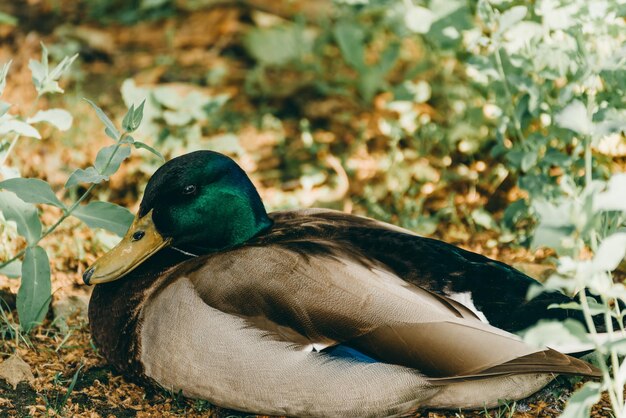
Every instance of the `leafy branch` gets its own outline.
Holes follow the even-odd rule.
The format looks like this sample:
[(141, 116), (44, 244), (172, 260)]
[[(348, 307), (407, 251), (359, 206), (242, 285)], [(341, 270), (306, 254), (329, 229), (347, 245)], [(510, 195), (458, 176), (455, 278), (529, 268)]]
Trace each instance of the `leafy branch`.
[[(27, 248), (37, 246), (39, 242), (49, 235), (66, 219), (74, 213), (79, 206), (91, 193), (98, 183), (92, 183), (82, 195), (68, 208), (58, 201), (52, 204), (63, 209), (63, 215), (26, 248), (22, 250), (10, 259), (4, 262), (0, 263), (0, 270), (21, 257), (26, 253)], [(43, 197), (50, 194), (44, 188), (49, 187), (45, 181), (43, 186), (39, 179), (10, 179), (0, 183), (0, 188), (14, 192), (19, 197), (26, 202), (33, 203), (52, 203), (49, 201), (32, 201), (37, 199), (31, 197), (33, 187), (38, 189), (42, 192), (39, 196)], [(116, 142), (104, 166), (99, 170), (94, 167), (96, 173), (104, 180), (108, 179), (109, 170), (115, 160), (118, 168), (121, 162), (119, 158), (125, 159), (129, 154), (123, 155), (117, 153), (124, 144), (131, 143), (129, 135), (132, 131), (125, 130), (120, 133), (116, 129), (112, 132), (115, 136)], [(77, 169), (70, 177), (65, 187), (68, 188), (83, 181), (95, 181), (90, 175), (91, 171)], [(136, 113), (137, 127), (141, 121), (143, 108), (143, 104), (135, 111), (132, 107), (127, 115)], [(105, 118), (113, 126), (112, 122), (109, 119), (92, 101), (87, 100), (96, 111), (101, 119)], [(158, 151), (154, 151), (159, 157)]]
[[(69, 177), (65, 185), (66, 190), (83, 183), (90, 185), (69, 207), (59, 200), (49, 184), (40, 179), (15, 177), (0, 182), (0, 205), (0, 209), (6, 220), (16, 222), (18, 233), (26, 238), (27, 246), (0, 264), (0, 273), (12, 277), (22, 277), (17, 297), (17, 305), (21, 328), (27, 332), (44, 319), (51, 297), (50, 265), (46, 252), (40, 245), (41, 241), (52, 233), (70, 216), (76, 217), (92, 228), (104, 228), (118, 235), (123, 235), (132, 221), (133, 215), (126, 209), (108, 202), (95, 201), (82, 205), (97, 185), (106, 180), (119, 169), (122, 162), (131, 155), (131, 147), (145, 149), (162, 158), (158, 152), (146, 144), (135, 140), (130, 134), (140, 126), (143, 116), (144, 102), (136, 108), (132, 104), (122, 122), (122, 129), (118, 130), (114, 123), (96, 104), (87, 100), (105, 126), (105, 132), (115, 143), (99, 150), (93, 165), (85, 169), (76, 169)], [(0, 134), (14, 132), (17, 136), (24, 135), (40, 138), (38, 131), (29, 124), (44, 121), (48, 122), (60, 128), (68, 129), (71, 124), (71, 114), (61, 109), (41, 110), (24, 121), (11, 116), (0, 119)], [(30, 67), (38, 94), (63, 92), (57, 82), (77, 56), (67, 57), (52, 70), (48, 67), (47, 51), (43, 45), (42, 61), (31, 60)], [(63, 214), (44, 232), (35, 204), (46, 204), (60, 208)], [(8, 64), (0, 68), (0, 87), (5, 87)], [(15, 146), (14, 138), (8, 150)], [(23, 257), (23, 262), (18, 261)]]

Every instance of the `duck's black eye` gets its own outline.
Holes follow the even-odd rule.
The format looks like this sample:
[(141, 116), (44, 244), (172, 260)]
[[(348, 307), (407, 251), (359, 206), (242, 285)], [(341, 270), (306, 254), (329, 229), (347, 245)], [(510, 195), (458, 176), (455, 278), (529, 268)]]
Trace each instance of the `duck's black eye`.
[(189, 195), (194, 194), (196, 190), (196, 186), (194, 185), (188, 185), (184, 187), (183, 192), (184, 195)]
[(144, 237), (145, 233), (144, 231), (137, 231), (133, 233), (132, 238), (133, 241), (137, 241), (142, 239)]

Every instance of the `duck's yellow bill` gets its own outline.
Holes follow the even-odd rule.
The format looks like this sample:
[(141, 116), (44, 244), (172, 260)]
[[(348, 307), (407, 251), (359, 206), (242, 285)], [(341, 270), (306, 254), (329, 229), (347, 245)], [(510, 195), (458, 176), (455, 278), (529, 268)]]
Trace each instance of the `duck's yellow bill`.
[(121, 278), (136, 268), (149, 257), (170, 243), (170, 239), (164, 239), (162, 235), (157, 231), (152, 218), (152, 210), (141, 218), (136, 217), (128, 231), (122, 240), (112, 249), (97, 260), (83, 275), (83, 280), (85, 284), (99, 284), (113, 281)]

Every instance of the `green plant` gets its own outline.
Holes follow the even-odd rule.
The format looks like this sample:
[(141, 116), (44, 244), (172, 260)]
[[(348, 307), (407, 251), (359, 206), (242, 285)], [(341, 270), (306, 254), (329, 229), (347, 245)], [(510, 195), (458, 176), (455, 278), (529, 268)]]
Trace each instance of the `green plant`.
[[(81, 364), (74, 374), (71, 380), (67, 381), (69, 383), (64, 395), (60, 398), (61, 391), (54, 390), (54, 398), (49, 399), (47, 395), (43, 394), (44, 401), (48, 410), (52, 410), (56, 413), (54, 414), (63, 416), (63, 413), (68, 400), (76, 385), (80, 372), (85, 364)], [(65, 382), (61, 378), (61, 374), (60, 372), (55, 375), (53, 382), (54, 386), (57, 387)]]
[[(108, 202), (92, 201), (85, 205), (81, 204), (88, 198), (95, 187), (116, 172), (124, 160), (130, 156), (131, 147), (146, 149), (160, 156), (156, 151), (144, 143), (135, 140), (129, 135), (139, 127), (143, 113), (143, 103), (136, 108), (133, 104), (124, 118), (120, 132), (115, 125), (93, 102), (88, 101), (105, 127), (105, 132), (115, 143), (100, 150), (93, 165), (84, 169), (76, 169), (69, 177), (65, 185), (66, 190), (85, 183), (90, 185), (83, 194), (70, 204), (63, 203), (48, 183), (40, 179), (17, 177), (17, 170), (7, 171), (4, 165), (7, 156), (21, 136), (40, 138), (40, 134), (32, 124), (43, 121), (48, 122), (61, 129), (70, 129), (72, 118), (68, 111), (60, 109), (39, 110), (34, 116), (25, 119), (7, 113), (9, 105), (0, 102), (3, 112), (0, 121), (0, 137), (10, 134), (12, 138), (5, 147), (3, 162), (5, 180), (0, 183), (0, 206), (0, 210), (6, 220), (17, 224), (17, 233), (25, 238), (27, 246), (0, 264), (0, 273), (12, 277), (22, 277), (17, 297), (17, 307), (21, 328), (26, 332), (42, 321), (48, 311), (51, 295), (50, 265), (46, 251), (40, 244), (43, 239), (55, 231), (60, 224), (71, 216), (79, 219), (92, 228), (103, 228), (122, 236), (132, 221), (133, 215), (126, 209)], [(39, 97), (48, 93), (63, 93), (57, 82), (77, 56), (65, 58), (51, 71), (48, 65), (48, 53), (44, 46), (41, 61), (31, 60), (29, 65), (33, 75), (33, 82)], [(63, 213), (50, 227), (44, 230), (35, 204), (51, 205), (60, 209)], [(0, 87), (4, 87), (9, 64), (5, 64), (0, 72)]]
[(485, 410), (483, 411), (484, 417), (503, 418), (513, 418), (517, 409), (517, 402), (500, 401), (498, 408), (492, 411)]
[[(624, 227), (626, 212), (624, 197), (626, 190), (626, 174), (616, 174), (607, 182), (592, 180), (584, 186), (577, 187), (570, 181), (564, 181), (564, 194), (556, 202), (536, 201), (534, 206), (540, 220), (534, 239), (534, 245), (545, 245), (554, 248), (559, 256), (557, 270), (545, 283), (545, 289), (562, 291), (572, 295), (577, 294), (579, 302), (552, 307), (582, 310), (585, 318), (585, 326), (574, 321), (564, 323), (542, 322), (526, 332), (525, 339), (536, 344), (548, 344), (557, 341), (586, 349), (595, 349), (597, 360), (603, 374), (603, 383), (588, 382), (572, 397), (563, 416), (574, 417), (587, 416), (590, 407), (599, 400), (601, 391), (608, 392), (615, 417), (626, 417), (626, 406), (623, 395), (626, 365), (626, 339), (623, 307), (626, 302), (626, 285), (615, 281), (611, 272), (617, 269), (626, 255), (626, 233)], [(536, 288), (528, 297), (533, 297), (542, 290)], [(598, 330), (598, 323), (606, 332), (601, 334)], [(594, 316), (600, 316), (600, 321), (594, 320)], [(594, 255), (590, 259), (589, 252)]]
[(209, 411), (212, 407), (210, 403), (211, 402), (205, 401), (207, 400), (195, 399), (193, 405), (193, 410), (196, 412), (202, 412)]
[[(588, 417), (591, 406), (600, 399), (600, 391), (607, 390), (615, 417), (626, 417), (623, 389), (626, 382), (625, 339), (622, 307), (626, 300), (626, 287), (613, 279), (612, 273), (626, 256), (625, 210), (626, 176), (622, 174), (611, 175), (610, 160), (598, 152), (603, 141), (624, 131), (624, 84), (626, 55), (622, 52), (615, 53), (626, 39), (626, 26), (623, 20), (624, 9), (618, 2), (604, 1), (599, 2), (543, 0), (531, 7), (516, 5), (512, 7), (482, 0), (477, 4), (477, 12), (484, 26), (472, 34), (469, 46), (474, 53), (469, 70), (477, 82), (487, 86), (486, 92), (499, 116), (497, 130), (498, 143), (492, 155), (506, 158), (511, 171), (519, 176), (519, 186), (529, 193), (525, 203), (515, 208), (537, 215), (538, 222), (532, 241), (533, 246), (552, 247), (558, 254), (558, 271), (547, 280), (545, 289), (562, 291), (578, 296), (579, 302), (555, 307), (581, 310), (585, 318), (585, 325), (570, 320), (564, 323), (542, 322), (525, 333), (525, 339), (534, 344), (566, 343), (585, 349), (594, 349), (603, 375), (602, 383), (588, 382), (571, 397), (562, 417)], [(509, 217), (516, 215), (513, 210), (505, 213), (505, 222), (514, 225)], [(528, 297), (534, 297), (542, 288), (536, 287)], [(598, 326), (607, 333), (598, 333)]]
[(27, 334), (26, 336), (22, 331), (18, 323), (15, 322), (11, 316), (11, 310), (7, 303), (2, 299), (0, 297), (0, 340), (4, 341), (8, 339), (13, 339), (17, 347), (21, 341), (27, 346), (32, 346)]

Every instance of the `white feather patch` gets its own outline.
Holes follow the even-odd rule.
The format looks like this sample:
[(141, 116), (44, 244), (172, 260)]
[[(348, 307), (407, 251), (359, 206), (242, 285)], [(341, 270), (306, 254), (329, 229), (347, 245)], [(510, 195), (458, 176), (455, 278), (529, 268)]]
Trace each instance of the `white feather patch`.
[(449, 293), (447, 296), (451, 299), (463, 305), (470, 310), (475, 313), (482, 322), (489, 324), (489, 322), (486, 317), (475, 305), (472, 298), (471, 291), (455, 293)]

